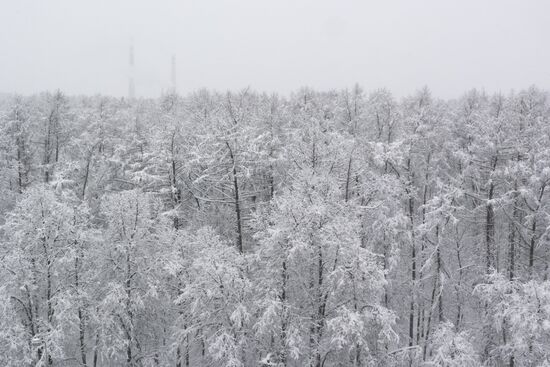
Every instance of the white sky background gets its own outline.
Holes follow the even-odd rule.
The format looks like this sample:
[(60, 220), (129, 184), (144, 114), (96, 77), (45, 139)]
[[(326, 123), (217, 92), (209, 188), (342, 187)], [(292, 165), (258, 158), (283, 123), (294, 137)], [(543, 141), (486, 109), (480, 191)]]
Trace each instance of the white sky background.
[(135, 45), (136, 95), (156, 97), (170, 82), (171, 55), (176, 53), (178, 91), (183, 94), (202, 87), (221, 90), (249, 87), (262, 91), (287, 93), (302, 86), (324, 89), (351, 87), (356, 81), (368, 90), (386, 86), (398, 97), (409, 94), (426, 84), (438, 97), (455, 98), (472, 87), (483, 88), (490, 92), (524, 88), (532, 84), (550, 90), (550, 1), (546, 0), (275, 0), (33, 0), (0, 0), (0, 91), (27, 94), (59, 88), (69, 94), (95, 94), (126, 95), (128, 90), (128, 49), (132, 37)]

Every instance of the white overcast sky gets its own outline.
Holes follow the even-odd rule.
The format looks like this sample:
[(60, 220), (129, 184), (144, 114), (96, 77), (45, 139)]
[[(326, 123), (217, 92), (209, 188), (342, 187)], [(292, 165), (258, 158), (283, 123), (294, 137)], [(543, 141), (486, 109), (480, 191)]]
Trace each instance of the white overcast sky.
[(27, 94), (59, 88), (69, 94), (95, 94), (126, 95), (128, 88), (128, 51), (131, 38), (135, 44), (136, 92), (138, 96), (158, 96), (162, 89), (169, 87), (171, 55), (176, 53), (178, 91), (184, 93), (203, 87), (221, 90), (251, 87), (257, 90), (287, 93), (302, 86), (324, 89), (351, 87), (356, 81), (368, 90), (387, 86), (396, 96), (404, 96), (427, 84), (436, 96), (454, 98), (473, 87), (484, 88), (489, 92), (523, 88), (533, 84), (550, 90), (550, 0), (544, 0), (301, 0), (51, 0), (0, 0), (0, 91)]

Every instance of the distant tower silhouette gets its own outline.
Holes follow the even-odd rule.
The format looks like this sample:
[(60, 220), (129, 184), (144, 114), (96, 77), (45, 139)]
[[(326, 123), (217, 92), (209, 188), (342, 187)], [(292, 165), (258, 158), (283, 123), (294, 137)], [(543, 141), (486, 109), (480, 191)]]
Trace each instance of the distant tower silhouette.
[(134, 77), (135, 73), (134, 60), (134, 51), (133, 40), (132, 40), (129, 51), (129, 79), (128, 94), (128, 98), (130, 99), (134, 99), (135, 97), (135, 90)]
[(177, 94), (176, 72), (176, 56), (174, 55), (172, 55), (171, 64), (171, 92), (175, 94), (176, 92)]

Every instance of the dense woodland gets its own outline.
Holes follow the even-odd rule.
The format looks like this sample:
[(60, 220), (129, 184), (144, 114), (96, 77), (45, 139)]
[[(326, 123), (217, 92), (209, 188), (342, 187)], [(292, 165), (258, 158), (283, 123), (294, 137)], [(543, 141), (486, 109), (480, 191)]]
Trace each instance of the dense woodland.
[(249, 91), (221, 93), (202, 90), (184, 97), (172, 93), (155, 100), (76, 96), (55, 92), (29, 96), (2, 96), (0, 107), (0, 366), (217, 366), (222, 367), (275, 366), (550, 366), (550, 237), (550, 103), (547, 92), (534, 88), (494, 96), (473, 89), (457, 100), (439, 100), (426, 88), (398, 101), (387, 89), (367, 93), (357, 86), (351, 90), (320, 92), (305, 88), (285, 97)]

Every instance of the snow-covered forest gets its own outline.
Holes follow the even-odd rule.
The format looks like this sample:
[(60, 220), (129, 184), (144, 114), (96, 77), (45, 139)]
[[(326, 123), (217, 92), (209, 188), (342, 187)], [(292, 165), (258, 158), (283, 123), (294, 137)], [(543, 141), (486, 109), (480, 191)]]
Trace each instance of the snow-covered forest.
[(184, 97), (169, 93), (158, 99), (126, 99), (98, 96), (68, 96), (58, 91), (25, 97), (7, 95), (0, 98), (0, 366), (203, 366), (230, 367), (269, 366), (466, 366), (550, 366), (550, 189), (550, 103), (547, 92), (534, 87), (492, 96), (475, 89), (454, 100), (440, 100), (425, 87), (407, 98), (394, 98), (389, 90), (364, 91), (358, 86), (349, 90), (321, 92), (305, 88), (283, 97), (246, 90), (221, 93), (201, 90)]

